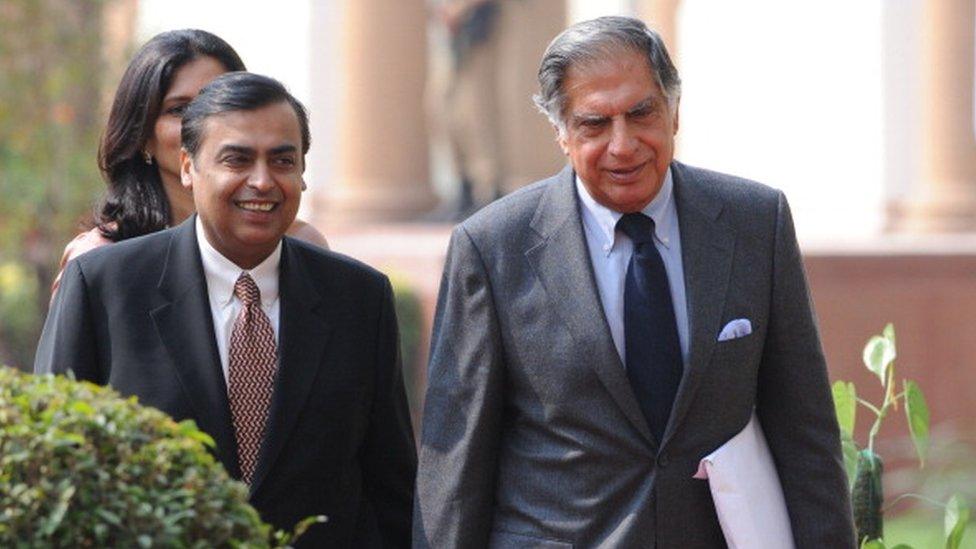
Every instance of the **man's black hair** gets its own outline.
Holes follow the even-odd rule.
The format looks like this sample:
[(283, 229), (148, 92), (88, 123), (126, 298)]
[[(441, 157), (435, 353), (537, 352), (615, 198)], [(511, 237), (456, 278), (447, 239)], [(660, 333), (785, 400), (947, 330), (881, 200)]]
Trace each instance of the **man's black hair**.
[(302, 155), (308, 152), (310, 144), (310, 134), (307, 111), (301, 103), (287, 91), (283, 84), (272, 78), (247, 72), (230, 72), (217, 77), (201, 90), (199, 94), (187, 107), (183, 115), (181, 135), (182, 146), (194, 158), (203, 139), (204, 124), (207, 118), (222, 113), (236, 111), (250, 111), (281, 102), (287, 102), (294, 110), (299, 122), (302, 136)]

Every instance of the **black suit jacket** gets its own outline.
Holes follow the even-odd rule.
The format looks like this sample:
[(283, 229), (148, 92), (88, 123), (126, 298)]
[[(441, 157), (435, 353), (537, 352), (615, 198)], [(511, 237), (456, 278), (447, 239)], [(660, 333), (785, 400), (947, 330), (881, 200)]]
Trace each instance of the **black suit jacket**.
[[(306, 515), (327, 514), (329, 522), (312, 527), (301, 543), (308, 546), (408, 546), (416, 455), (401, 374), (391, 286), (385, 276), (357, 261), (284, 237), (280, 270), (279, 365), (267, 428), (249, 498), (265, 520), (287, 530)], [(74, 371), (77, 378), (108, 385), (180, 420), (192, 419), (216, 440), (216, 455), (235, 479), (240, 475), (226, 389), (217, 349), (193, 217), (178, 227), (91, 251), (68, 265), (44, 327), (35, 360), (35, 373)]]

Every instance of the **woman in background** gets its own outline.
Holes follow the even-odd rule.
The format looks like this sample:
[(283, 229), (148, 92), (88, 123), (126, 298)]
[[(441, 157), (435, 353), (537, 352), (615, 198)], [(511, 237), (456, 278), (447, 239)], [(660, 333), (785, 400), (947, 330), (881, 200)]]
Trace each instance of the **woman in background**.
[[(92, 229), (79, 235), (67, 245), (61, 260), (62, 273), (67, 262), (94, 248), (165, 229), (179, 224), (195, 212), (192, 192), (182, 186), (180, 178), (181, 118), (186, 106), (207, 83), (226, 72), (246, 70), (238, 54), (221, 38), (203, 30), (175, 30), (156, 35), (137, 52), (125, 71), (117, 90), (98, 152), (99, 167), (107, 183), (107, 195), (94, 217)], [(287, 231), (290, 236), (327, 248), (325, 237), (309, 224), (297, 219)], [(60, 278), (60, 272), (51, 291), (56, 291)]]

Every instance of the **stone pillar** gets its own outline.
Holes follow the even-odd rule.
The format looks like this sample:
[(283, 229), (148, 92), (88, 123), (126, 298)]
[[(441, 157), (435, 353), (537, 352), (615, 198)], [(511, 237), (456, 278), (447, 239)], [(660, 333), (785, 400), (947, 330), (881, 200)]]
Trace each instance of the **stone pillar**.
[(501, 150), (504, 169), (502, 187), (506, 192), (510, 192), (530, 182), (550, 176), (559, 170), (566, 161), (556, 142), (554, 130), (545, 116), (536, 110), (531, 96), (538, 91), (537, 73), (542, 56), (548, 43), (566, 27), (566, 0), (502, 0), (497, 30), (500, 34), (498, 80), (495, 90), (499, 97)]
[(105, 111), (107, 113), (113, 99), (116, 86), (131, 58), (136, 48), (142, 45), (135, 43), (135, 36), (137, 24), (138, 8), (138, 0), (112, 0), (103, 4), (102, 54), (109, 77), (106, 78), (105, 93), (106, 102)]
[(635, 0), (636, 15), (653, 29), (660, 33), (676, 66), (678, 65), (677, 15), (681, 0)]
[(966, 232), (976, 230), (976, 138), (974, 134), (974, 29), (976, 25), (976, 6), (972, 0), (941, 0), (936, 2), (923, 2), (922, 17), (919, 23), (922, 43), (921, 63), (917, 73), (922, 91), (921, 152), (921, 178), (905, 202), (890, 209), (889, 227), (899, 231), (930, 232)]
[(337, 166), (335, 179), (329, 182), (324, 213), (319, 215), (326, 223), (394, 221), (416, 218), (431, 209), (436, 201), (429, 184), (427, 140), (423, 103), (426, 67), (426, 11), (424, 0), (345, 0), (342, 5), (339, 47), (339, 73), (342, 83), (337, 110), (338, 125)]

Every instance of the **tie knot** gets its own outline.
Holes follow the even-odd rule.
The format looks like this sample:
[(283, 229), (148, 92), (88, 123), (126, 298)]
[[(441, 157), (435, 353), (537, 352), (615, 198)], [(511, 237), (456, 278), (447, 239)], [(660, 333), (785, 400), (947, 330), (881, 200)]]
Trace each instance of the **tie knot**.
[(655, 229), (655, 224), (653, 219), (639, 212), (625, 214), (617, 221), (617, 228), (626, 234), (637, 246), (652, 242)]
[(242, 302), (245, 306), (260, 302), (260, 291), (254, 280), (248, 273), (243, 272), (237, 280), (234, 287), (234, 293)]

